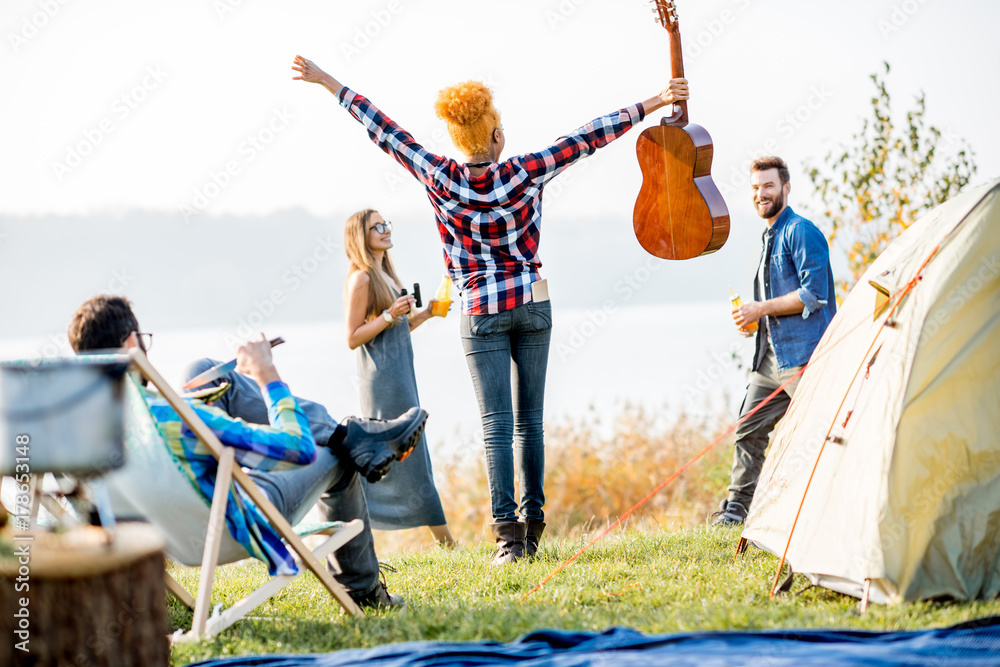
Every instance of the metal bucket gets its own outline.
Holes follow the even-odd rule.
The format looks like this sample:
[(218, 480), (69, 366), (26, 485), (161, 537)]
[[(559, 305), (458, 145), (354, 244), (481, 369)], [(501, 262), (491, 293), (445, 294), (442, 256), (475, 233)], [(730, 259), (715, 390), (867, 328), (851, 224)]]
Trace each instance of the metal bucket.
[(0, 475), (29, 473), (60, 472), (84, 476), (96, 475), (123, 465), (123, 379), (130, 360), (127, 355), (86, 355), (78, 357), (40, 360), (0, 362)]

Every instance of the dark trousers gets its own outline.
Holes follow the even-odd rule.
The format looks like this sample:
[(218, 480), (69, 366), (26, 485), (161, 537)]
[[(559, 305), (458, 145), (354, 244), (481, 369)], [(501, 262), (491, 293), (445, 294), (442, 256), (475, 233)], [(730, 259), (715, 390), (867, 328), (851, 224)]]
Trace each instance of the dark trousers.
[[(366, 501), (357, 471), (340, 465), (335, 456), (325, 449), (313, 464), (295, 469), (273, 472), (252, 471), (248, 472), (277, 507), (290, 519), (291, 509), (305, 502), (314, 503), (326, 521), (350, 521), (356, 518), (364, 520), (363, 532), (340, 548), (335, 555), (343, 573), (333, 575), (355, 597), (366, 595), (379, 585), (379, 566), (375, 551)], [(214, 404), (231, 416), (256, 424), (269, 424), (268, 408), (256, 383), (246, 376), (233, 372), (224, 378), (232, 387)], [(295, 398), (309, 420), (312, 432), (317, 443), (327, 443), (338, 424), (323, 406), (301, 398)], [(331, 486), (323, 492), (320, 488), (306, 499), (300, 496), (305, 486), (301, 478), (319, 478), (326, 472)], [(202, 359), (187, 367), (184, 378), (189, 379), (217, 364), (216, 360)], [(315, 467), (327, 467), (328, 471), (314, 471)]]
[[(738, 427), (735, 433), (736, 438), (728, 501), (739, 502), (749, 510), (765, 458), (765, 453), (770, 435), (776, 424), (785, 414), (792, 399), (787, 391), (795, 387), (794, 382), (789, 388), (779, 393)], [(762, 403), (779, 385), (769, 378), (758, 373), (753, 373), (740, 412), (741, 418)]]

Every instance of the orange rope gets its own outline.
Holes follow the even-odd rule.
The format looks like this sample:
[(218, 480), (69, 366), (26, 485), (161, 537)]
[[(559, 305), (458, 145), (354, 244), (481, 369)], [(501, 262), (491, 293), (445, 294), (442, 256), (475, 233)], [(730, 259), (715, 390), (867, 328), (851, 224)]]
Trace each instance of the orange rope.
[[(794, 375), (769, 395), (753, 409), (742, 417), (669, 477), (662, 482), (626, 512), (568, 559), (561, 564), (523, 596), (520, 601), (523, 602), (574, 561), (598, 541), (619, 525), (703, 456), (747, 419), (762, 408), (804, 372), (809, 364), (807, 363)], [(880, 333), (901, 303), (903, 298), (921, 279), (921, 273), (951, 234), (949, 233), (932, 251), (921, 265), (915, 276), (906, 286), (890, 297), (890, 302), (896, 300), (891, 310), (880, 326), (840, 404), (835, 414), (833, 423), (827, 433), (828, 438), (853, 384)], [(778, 567), (775, 582), (769, 594), (769, 599), (773, 597), (781, 571), (784, 565), (791, 539), (798, 521), (807, 494), (827, 440), (825, 439), (818, 454), (809, 478)], [(837, 341), (831, 344), (817, 359), (830, 352), (866, 323), (862, 320)]]
[(805, 365), (783, 384), (772, 392), (766, 399), (745, 415), (740, 418), (724, 432), (669, 477), (662, 482), (626, 512), (567, 560), (560, 565), (521, 598), (521, 603), (542, 587), (567, 566), (574, 561), (594, 544), (601, 539), (675, 479), (747, 419), (763, 407), (805, 371)]
[[(522, 602), (533, 594), (586, 551), (594, 544), (601, 539), (665, 487), (751, 416), (767, 404), (805, 371), (808, 362), (793, 376), (770, 394), (757, 406), (745, 415), (741, 417), (730, 427), (668, 478), (662, 482), (658, 486), (598, 535), (567, 560), (560, 565), (544, 579), (521, 598)], [(862, 321), (844, 334), (842, 338), (835, 342), (816, 358), (820, 358), (834, 349), (865, 323)]]

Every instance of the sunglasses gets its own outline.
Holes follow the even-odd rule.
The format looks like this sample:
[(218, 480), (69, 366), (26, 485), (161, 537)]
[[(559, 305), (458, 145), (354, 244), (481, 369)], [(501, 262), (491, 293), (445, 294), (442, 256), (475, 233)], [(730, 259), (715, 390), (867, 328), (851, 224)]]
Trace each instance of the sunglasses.
[(386, 221), (379, 223), (377, 223), (370, 228), (380, 234), (383, 234), (387, 232), (392, 232), (393, 228), (391, 221)]

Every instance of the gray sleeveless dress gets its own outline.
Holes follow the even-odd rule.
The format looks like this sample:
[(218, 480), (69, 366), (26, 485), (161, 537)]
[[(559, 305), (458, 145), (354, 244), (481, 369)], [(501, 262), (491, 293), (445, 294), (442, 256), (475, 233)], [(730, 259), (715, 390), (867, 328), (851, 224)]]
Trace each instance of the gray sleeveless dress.
[[(369, 342), (357, 348), (357, 366), (362, 417), (392, 420), (419, 403), (413, 360), (414, 358), (408, 323), (405, 316)], [(377, 483), (369, 484), (362, 478), (372, 529), (391, 530), (446, 524), (446, 520), (435, 484), (425, 432), (409, 457), (403, 461), (393, 463), (388, 473)]]

